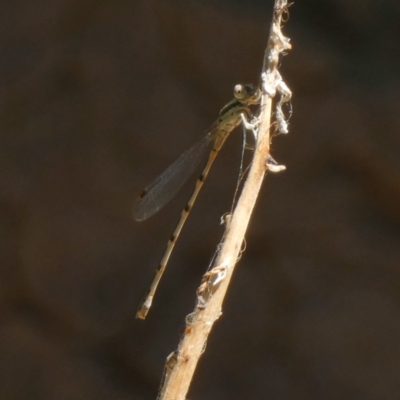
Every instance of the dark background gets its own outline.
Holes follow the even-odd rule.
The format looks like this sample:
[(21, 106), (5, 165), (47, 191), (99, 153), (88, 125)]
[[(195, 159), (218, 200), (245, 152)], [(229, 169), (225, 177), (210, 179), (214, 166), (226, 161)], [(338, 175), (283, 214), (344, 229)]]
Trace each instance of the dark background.
[[(272, 1), (201, 1), (3, 0), (0, 4), (0, 261), (0, 399), (117, 399), (155, 399), (166, 356), (175, 349), (184, 325), (184, 318), (194, 307), (195, 291), (222, 234), (219, 217), (230, 208), (238, 172), (242, 139), (239, 131), (231, 137), (218, 160), (179, 241), (147, 321), (136, 321), (134, 315), (192, 186), (188, 185), (172, 203), (151, 219), (139, 224), (131, 218), (136, 195), (212, 123), (222, 105), (231, 99), (234, 83), (258, 81), (271, 15)], [(290, 134), (273, 140), (273, 156), (288, 167), (285, 173), (267, 176), (247, 236), (247, 248), (234, 275), (223, 314), (213, 330), (188, 397), (192, 399), (377, 399), (400, 399), (400, 160), (399, 2), (395, 1), (296, 1), (284, 31), (291, 39), (294, 49), (283, 59), (281, 73), (294, 94)]]

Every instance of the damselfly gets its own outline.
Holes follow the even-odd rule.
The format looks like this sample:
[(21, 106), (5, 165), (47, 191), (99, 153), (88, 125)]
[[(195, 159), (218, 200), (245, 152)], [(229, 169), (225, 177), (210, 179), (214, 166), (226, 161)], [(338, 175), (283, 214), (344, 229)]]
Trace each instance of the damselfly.
[(145, 318), (151, 306), (155, 292), (161, 278), (178, 237), (213, 163), (219, 151), (232, 130), (242, 122), (241, 115), (251, 116), (249, 106), (259, 104), (261, 96), (261, 91), (252, 85), (237, 84), (234, 89), (234, 99), (224, 106), (221, 110), (218, 118), (201, 139), (185, 152), (151, 184), (140, 195), (136, 203), (134, 213), (135, 219), (139, 221), (147, 219), (160, 210), (173, 197), (195, 170), (207, 149), (212, 143), (212, 147), (206, 164), (196, 183), (195, 188), (181, 215), (180, 219), (170, 238), (165, 252), (157, 269), (149, 291), (135, 316), (141, 319)]

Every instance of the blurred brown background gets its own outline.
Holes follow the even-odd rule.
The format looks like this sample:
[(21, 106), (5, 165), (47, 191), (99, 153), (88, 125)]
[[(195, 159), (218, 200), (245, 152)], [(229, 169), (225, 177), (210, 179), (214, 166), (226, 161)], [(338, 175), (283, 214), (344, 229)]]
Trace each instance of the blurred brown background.
[[(179, 241), (147, 321), (138, 321), (133, 317), (191, 189), (191, 183), (160, 213), (140, 225), (131, 218), (135, 196), (182, 152), (212, 123), (222, 105), (231, 99), (234, 83), (258, 81), (273, 1), (201, 1), (3, 0), (0, 5), (0, 189), (0, 272), (0, 399), (126, 400), (155, 399), (166, 356), (176, 348), (186, 317), (194, 305), (195, 291), (222, 234), (220, 215), (229, 210), (239, 167), (242, 137), (239, 131), (231, 137), (218, 160)], [(393, 1), (300, 1), (295, 2), (284, 33), (292, 39), (293, 49), (283, 60), (281, 72), (294, 94), (290, 134), (274, 139), (273, 156), (288, 167), (285, 173), (267, 176), (247, 237), (247, 249), (234, 276), (223, 314), (213, 330), (188, 397), (192, 399), (325, 399), (400, 399), (400, 116), (399, 2)]]

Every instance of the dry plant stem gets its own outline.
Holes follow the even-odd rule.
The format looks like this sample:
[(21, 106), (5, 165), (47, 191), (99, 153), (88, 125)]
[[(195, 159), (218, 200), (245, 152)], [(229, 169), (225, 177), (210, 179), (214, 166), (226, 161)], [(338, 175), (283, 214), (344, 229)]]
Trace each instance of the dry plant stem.
[(239, 256), (251, 215), (257, 199), (266, 170), (266, 161), (269, 155), (272, 99), (269, 83), (273, 86), (277, 73), (276, 66), (277, 54), (276, 40), (272, 39), (274, 24), (280, 29), (282, 10), (287, 5), (287, 1), (275, 0), (275, 13), (264, 61), (264, 92), (261, 105), (260, 123), (256, 148), (249, 173), (236, 208), (228, 225), (220, 252), (211, 271), (215, 268), (224, 272), (223, 277), (218, 284), (217, 288), (208, 299), (204, 308), (197, 306), (187, 323), (185, 332), (176, 352), (171, 356), (173, 360), (172, 367), (167, 366), (163, 384), (159, 396), (159, 400), (184, 400), (186, 395), (198, 361), (205, 348), (207, 338), (214, 323), (221, 314), (222, 303), (226, 293), (234, 268)]
[(207, 338), (214, 322), (221, 316), (221, 308), (243, 241), (246, 230), (265, 174), (265, 161), (269, 152), (269, 121), (271, 110), (271, 99), (268, 99), (264, 109), (264, 115), (266, 119), (264, 125), (264, 134), (259, 143), (249, 174), (231, 221), (228, 227), (223, 245), (219, 255), (214, 265), (226, 267), (226, 275), (218, 289), (209, 300), (205, 309), (196, 309), (192, 315), (183, 337), (178, 347), (177, 356), (175, 367), (165, 378), (164, 386), (161, 391), (160, 400), (184, 400), (187, 392), (199, 358), (204, 350)]

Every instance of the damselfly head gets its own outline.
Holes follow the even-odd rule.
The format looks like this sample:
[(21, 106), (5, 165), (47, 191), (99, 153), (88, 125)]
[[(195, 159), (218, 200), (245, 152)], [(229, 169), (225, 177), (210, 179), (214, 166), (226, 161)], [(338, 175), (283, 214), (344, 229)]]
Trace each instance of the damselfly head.
[(261, 96), (261, 92), (258, 88), (251, 84), (237, 84), (234, 88), (234, 94), (235, 98), (241, 101), (243, 101), (249, 104), (258, 104), (260, 100)]

